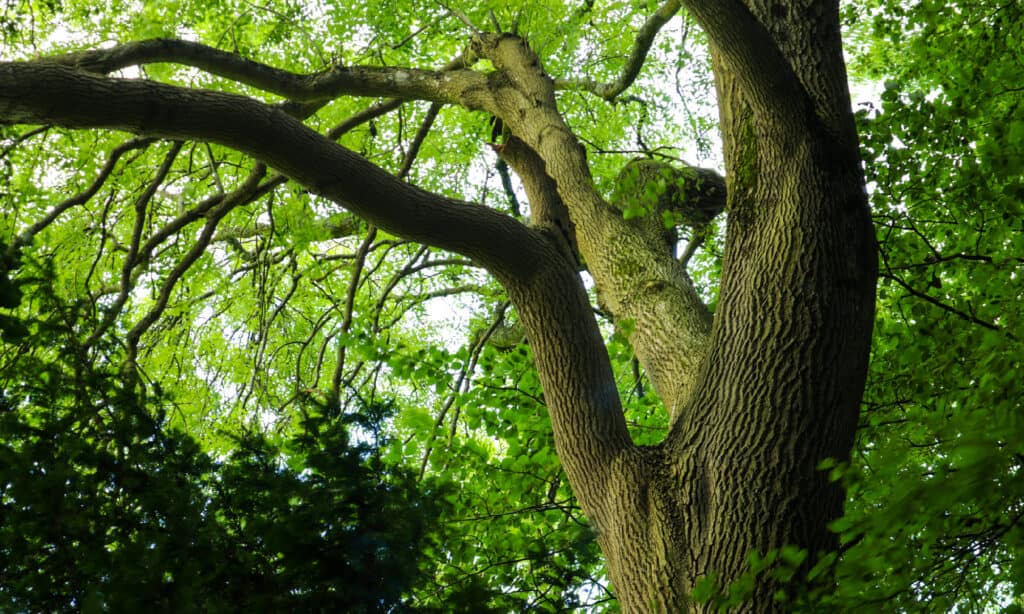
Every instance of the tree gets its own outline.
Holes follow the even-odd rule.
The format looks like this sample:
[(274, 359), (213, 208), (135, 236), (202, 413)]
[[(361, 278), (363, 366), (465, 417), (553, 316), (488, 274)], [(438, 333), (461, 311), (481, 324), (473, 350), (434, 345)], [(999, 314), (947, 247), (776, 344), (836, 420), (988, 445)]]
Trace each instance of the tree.
[[(396, 429), (418, 430), (422, 469), (451, 466), (487, 444), (454, 445), (462, 407), (466, 428), (508, 434), (465, 385), (480, 366), (477, 387), (528, 412), (546, 406), (559, 461), (596, 536), (616, 598), (625, 611), (702, 611), (731, 598), (761, 612), (782, 608), (787, 567), (819, 573), (840, 548), (829, 524), (841, 516), (845, 490), (821, 467), (847, 461), (853, 448), (874, 320), (876, 251), (842, 53), (838, 3), (669, 2), (642, 11), (619, 4), (509, 8), (499, 17), (411, 2), (393, 12), (326, 5), (311, 13), (290, 4), (266, 13), (232, 3), (150, 7), (138, 16), (65, 5), (62, 26), (99, 22), (130, 42), (108, 47), (94, 37), (81, 50), (0, 64), (0, 117), (4, 123), (44, 125), (11, 133), (8, 217), (4, 229), (12, 248), (60, 260), (67, 293), (90, 298), (94, 317), (81, 332), (83, 348), (98, 360), (111, 360), (100, 339), (120, 339), (127, 366), (177, 384), (190, 418), (202, 422), (219, 402), (287, 428), (304, 402), (338, 411), (359, 396), (373, 396), (381, 378), (435, 381), (437, 416), (413, 411)], [(664, 89), (635, 81), (643, 74), (668, 75), (667, 52), (694, 53), (686, 44), (666, 52), (655, 45), (658, 33), (683, 8), (705, 37), (718, 102), (725, 177), (683, 163), (646, 142), (671, 143), (678, 135), (656, 116)], [(467, 290), (479, 290), (494, 314), (454, 356), (395, 326), (409, 305)], [(446, 161), (478, 156), (487, 131), (512, 214), (476, 202), (439, 177), (459, 167)], [(546, 505), (572, 521), (571, 506), (555, 504), (564, 488), (540, 427), (514, 451), (555, 473), (546, 479)], [(497, 337), (506, 327), (507, 298), (530, 343), (500, 358)], [(443, 276), (419, 282), (404, 306), (391, 295), (411, 274), (443, 268)], [(617, 150), (631, 121), (642, 158), (627, 164)], [(51, 183), (84, 187), (47, 211), (37, 203), (52, 197)], [(608, 348), (580, 270), (592, 278), (598, 315), (617, 329)], [(626, 408), (617, 379), (634, 355), (637, 374)], [(529, 221), (520, 216), (507, 168), (516, 171), (529, 204)], [(520, 368), (531, 355), (544, 391), (541, 398)], [(198, 371), (184, 367), (177, 345), (204, 355)], [(366, 40), (368, 30), (382, 38), (360, 50), (342, 49), (342, 40)], [(723, 204), (729, 216), (720, 265), (716, 256)], [(299, 35), (325, 42), (302, 52), (289, 43)], [(612, 57), (581, 77), (577, 66), (597, 56)], [(448, 452), (435, 432), (449, 420)], [(626, 423), (640, 414), (655, 435)], [(717, 288), (709, 288), (707, 270), (721, 267)], [(445, 125), (444, 140), (431, 142), (431, 127)], [(213, 448), (228, 445), (194, 426)], [(622, 20), (632, 20), (635, 35), (621, 36)], [(387, 97), (365, 109), (357, 106), (366, 97)], [(9, 22), (14, 33), (27, 29), (28, 19)], [(705, 65), (690, 63), (698, 86)], [(411, 139), (405, 133), (412, 118), (421, 126)], [(409, 398), (436, 401), (429, 393), (411, 391)], [(677, 232), (690, 240), (677, 256)], [(124, 142), (111, 129), (139, 135)], [(501, 289), (473, 269), (484, 267)], [(40, 26), (40, 38), (58, 30)]]
[[(141, 334), (164, 307), (175, 282), (213, 238), (219, 219), (260, 188), (267, 166), (390, 234), (465, 255), (499, 279), (527, 332), (562, 465), (601, 546), (609, 577), (625, 610), (684, 610), (698, 581), (712, 574), (725, 584), (738, 579), (747, 569), (747, 554), (794, 545), (813, 554), (835, 551), (836, 539), (827, 527), (842, 512), (843, 492), (818, 469), (824, 459), (846, 459), (851, 450), (873, 319), (874, 247), (840, 47), (837, 6), (823, 6), (812, 12), (757, 4), (688, 2), (687, 8), (708, 36), (719, 99), (730, 215), (715, 323), (667, 243), (616, 211), (595, 187), (583, 147), (558, 110), (554, 81), (524, 37), (502, 32), (475, 32), (464, 55), (445, 71), (344, 65), (304, 78), (196, 42), (153, 40), (27, 62), (9, 62), (2, 67), (3, 115), (7, 122), (55, 124), (73, 128), (111, 128), (175, 140), (164, 166), (173, 164), (184, 139), (216, 143), (260, 160), (246, 185), (207, 207), (200, 238), (164, 280), (155, 308), (125, 335), (129, 361), (136, 360)], [(531, 226), (488, 208), (460, 203), (403, 182), (299, 121), (317, 106), (340, 95), (388, 96), (487, 111), (509, 131), (501, 153), (522, 179), (531, 207)], [(620, 326), (628, 326), (630, 343), (670, 416), (669, 434), (659, 446), (637, 447), (629, 436), (610, 364), (578, 270), (581, 260), (593, 277), (600, 303)], [(187, 65), (287, 98), (291, 106), (275, 108), (249, 97), (146, 80), (113, 79), (107, 73), (156, 61)], [(137, 265), (152, 256), (141, 240), (148, 202), (140, 198), (116, 305), (125, 303)], [(671, 1), (651, 16), (635, 46), (638, 65), (654, 31), (680, 8)], [(762, 575), (749, 598), (769, 610), (777, 585)], [(337, 403), (338, 385), (333, 384), (328, 403)], [(485, 59), (493, 71), (470, 68)], [(624, 85), (636, 69), (627, 63)]]

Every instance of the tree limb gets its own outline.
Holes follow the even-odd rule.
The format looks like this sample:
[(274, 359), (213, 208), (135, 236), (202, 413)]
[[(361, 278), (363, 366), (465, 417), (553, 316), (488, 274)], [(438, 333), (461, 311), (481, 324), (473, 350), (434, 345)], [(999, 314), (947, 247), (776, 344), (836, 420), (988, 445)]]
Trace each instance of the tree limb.
[(355, 153), (323, 137), (283, 111), (243, 96), (218, 92), (187, 89), (154, 82), (108, 78), (52, 63), (0, 63), (0, 121), (7, 123), (52, 123), (68, 127), (120, 129), (140, 134), (216, 142), (258, 158), (318, 194), (339, 203), (368, 222), (396, 235), (467, 255), (491, 270), (509, 276), (527, 276), (543, 263), (530, 255), (531, 248), (544, 238), (509, 217), (489, 209), (437, 195), (398, 180)]
[[(652, 249), (648, 234), (624, 218), (622, 212), (614, 209), (595, 188), (584, 149), (557, 109), (552, 80), (544, 71), (539, 59), (524, 40), (510, 35), (483, 34), (474, 38), (470, 48), (482, 57), (490, 59), (499, 71), (490, 77), (496, 116), (544, 162), (543, 166), (570, 218), (580, 253), (594, 279), (600, 304), (619, 322), (630, 321), (633, 332), (629, 339), (666, 407), (674, 416), (685, 403), (708, 347), (711, 317), (681, 265), (663, 243)], [(666, 328), (674, 332), (664, 335)]]
[(298, 102), (318, 102), (344, 95), (375, 96), (392, 96), (407, 99), (421, 99), (439, 102), (458, 102), (473, 106), (472, 99), (460, 99), (459, 94), (474, 86), (481, 87), (484, 77), (472, 71), (455, 70), (467, 66), (463, 57), (457, 58), (439, 71), (383, 67), (338, 67), (316, 74), (298, 74), (249, 60), (234, 53), (221, 50), (199, 43), (174, 39), (151, 39), (121, 45), (107, 49), (83, 51), (39, 61), (66, 66), (93, 73), (105, 74), (130, 66), (158, 63), (170, 63), (193, 67)]
[[(599, 521), (610, 517), (608, 482), (631, 459), (632, 446), (607, 353), (576, 268), (548, 231), (530, 228), (497, 211), (434, 194), (399, 180), (357, 154), (320, 135), (283, 110), (243, 96), (142, 81), (109, 78), (52, 62), (0, 63), (0, 123), (51, 123), (72, 128), (109, 128), (175, 139), (215, 142), (254, 157), (317, 194), (342, 205), (372, 225), (409, 240), (429, 244), (467, 256), (488, 269), (504, 284), (528, 331), (553, 424), (556, 443), (581, 498)], [(402, 69), (359, 71), (348, 91), (355, 94), (423, 97), (436, 102), (453, 102), (467, 108), (511, 113), (521, 94), (497, 109), (495, 92), (507, 94), (509, 84), (491, 84), (494, 76), (465, 71), (438, 73)], [(582, 158), (573, 158), (572, 164), (583, 164), (569, 182), (584, 181), (587, 206), (600, 205), (608, 216), (614, 214), (597, 195)], [(166, 279), (160, 301), (191, 262), (192, 249)], [(546, 148), (558, 147), (570, 134), (559, 117)], [(149, 315), (127, 335), (131, 347), (151, 321)], [(212, 216), (195, 246), (211, 241), (216, 222)], [(544, 115), (556, 113), (553, 90), (544, 94)], [(582, 148), (574, 140), (570, 151), (582, 155)], [(322, 360), (323, 349), (317, 359), (317, 373)]]
[[(352, 236), (358, 232), (364, 225), (359, 218), (349, 214), (345, 214), (324, 219), (317, 220), (316, 224), (320, 225), (324, 234), (333, 239), (337, 239)], [(258, 223), (243, 227), (220, 227), (212, 242), (228, 242), (251, 238), (257, 236), (266, 235), (270, 230), (269, 224), (263, 223)], [(263, 194), (262, 189), (258, 194)]]

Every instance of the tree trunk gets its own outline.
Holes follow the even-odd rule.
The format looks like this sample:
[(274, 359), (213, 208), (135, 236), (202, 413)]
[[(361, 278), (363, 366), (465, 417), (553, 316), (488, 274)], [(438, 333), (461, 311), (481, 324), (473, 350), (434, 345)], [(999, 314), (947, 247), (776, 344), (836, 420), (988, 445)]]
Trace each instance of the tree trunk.
[[(518, 39), (497, 39), (479, 50), (512, 76), (507, 89), (493, 94), (506, 125), (543, 159), (568, 210), (580, 249), (602, 297), (615, 316), (633, 319), (640, 332), (631, 339), (664, 399), (679, 407), (667, 442), (654, 449), (622, 448), (608, 467), (596, 472), (580, 439), (567, 434), (561, 411), (551, 407), (560, 454), (580, 499), (596, 528), (612, 582), (625, 612), (700, 610), (687, 597), (699, 579), (713, 575), (725, 587), (747, 571), (748, 555), (795, 545), (814, 556), (837, 548), (827, 524), (842, 513), (843, 491), (816, 467), (825, 459), (849, 457), (864, 380), (872, 322), (875, 253), (839, 42), (837, 6), (819, 2), (807, 9), (760, 2), (694, 2), (689, 5), (712, 41), (726, 155), (729, 225), (719, 303), (705, 357), (699, 309), (685, 277), (664, 253), (644, 247), (645, 239), (608, 209), (593, 189), (580, 148), (555, 109), (553, 91), (534, 57)], [(773, 611), (777, 583), (762, 574), (746, 607), (751, 611)], [(535, 345), (558, 338), (551, 321), (525, 319)], [(547, 384), (567, 363), (538, 360)], [(692, 389), (684, 379), (697, 373), (693, 356), (704, 359)], [(528, 312), (531, 301), (520, 299), (516, 305)]]
[[(711, 38), (725, 147), (730, 218), (719, 300), (708, 354), (695, 390), (663, 448), (647, 451), (621, 470), (622, 515), (615, 529), (602, 531), (602, 546), (609, 560), (609, 572), (625, 611), (703, 611), (684, 597), (699, 579), (711, 573), (726, 586), (746, 571), (748, 554), (795, 545), (814, 555), (834, 551), (838, 544), (826, 525), (841, 514), (844, 492), (816, 468), (826, 458), (846, 459), (851, 449), (865, 375), (873, 316), (876, 259), (839, 40), (837, 8), (834, 3), (769, 3), (749, 2), (754, 19), (744, 21), (735, 3), (693, 3), (692, 8)], [(772, 598), (779, 585), (762, 575), (743, 611), (781, 611)], [(746, 45), (775, 43), (783, 61), (756, 68)], [(769, 88), (792, 90), (799, 98), (780, 101)], [(741, 40), (719, 35), (718, 23), (728, 25)], [(800, 112), (792, 114), (777, 106), (783, 101)]]

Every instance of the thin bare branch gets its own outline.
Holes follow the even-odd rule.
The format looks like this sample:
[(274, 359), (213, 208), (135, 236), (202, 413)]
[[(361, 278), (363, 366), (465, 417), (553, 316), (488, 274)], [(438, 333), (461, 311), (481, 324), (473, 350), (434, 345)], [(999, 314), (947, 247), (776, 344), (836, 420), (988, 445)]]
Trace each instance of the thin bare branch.
[(487, 289), (479, 284), (461, 284), (455, 286), (445, 287), (430, 291), (414, 294), (408, 294), (398, 295), (393, 299), (397, 302), (406, 302), (418, 304), (428, 301), (432, 299), (458, 295), (458, 294), (475, 293), (479, 294), (485, 292)]
[(890, 272), (879, 275), (882, 278), (892, 280), (912, 295), (929, 303), (968, 322), (981, 326), (990, 330), (1007, 333), (1013, 339), (1013, 335), (1009, 333), (1003, 328), (991, 323), (980, 319), (953, 307), (926, 293), (916, 289), (900, 277)]
[(127, 364), (134, 364), (136, 357), (140, 338), (158, 319), (166, 308), (173, 290), (177, 283), (206, 250), (214, 235), (218, 223), (228, 213), (242, 202), (250, 191), (256, 188), (256, 184), (262, 175), (262, 169), (256, 169), (247, 181), (247, 185), (225, 198), (213, 209), (206, 216), (207, 221), (195, 243), (162, 282), (160, 291), (154, 304), (149, 311), (127, 334), (125, 338), (127, 349)]
[(64, 212), (72, 207), (88, 202), (99, 190), (110, 176), (120, 158), (129, 151), (145, 148), (157, 140), (152, 138), (132, 138), (112, 150), (103, 167), (87, 189), (67, 199), (54, 207), (40, 220), (33, 224), (12, 241), (9, 250), (15, 250), (32, 242), (34, 236), (50, 225), (54, 221)]
[[(344, 334), (350, 331), (353, 317), (356, 293), (362, 281), (361, 277), (368, 253), (377, 235), (377, 227), (370, 226), (364, 239), (357, 250), (351, 278), (348, 287), (341, 330)], [(396, 174), (399, 180), (405, 179), (412, 167), (423, 143), (430, 131), (441, 107), (440, 103), (433, 103), (428, 110), (404, 158), (402, 166)], [(332, 379), (330, 402), (335, 405), (340, 403), (340, 396), (342, 380), (345, 364), (347, 343), (343, 340), (339, 343), (336, 364)]]
[(467, 26), (472, 32), (477, 33), (482, 32), (464, 12), (458, 9), (451, 9), (447, 9)]
[[(418, 480), (422, 480), (425, 474), (427, 465), (433, 450), (437, 433), (455, 402), (458, 396), (469, 384), (469, 376), (474, 370), (480, 354), (490, 336), (502, 323), (510, 303), (506, 301), (499, 305), (496, 310), (491, 324), (479, 335), (473, 337), (469, 353), (471, 358), (463, 363), (463, 367), (459, 372), (454, 388), (446, 399), (435, 421), (422, 458), (418, 475)], [(449, 444), (454, 434), (457, 424), (458, 417), (456, 414), (451, 421)]]
[(40, 127), (30, 130), (18, 136), (13, 138), (9, 144), (0, 149), (0, 159), (4, 158), (7, 154), (21, 144), (35, 136), (45, 133), (50, 130), (51, 126), (40, 126)]
[(159, 187), (165, 180), (175, 160), (182, 149), (183, 143), (179, 141), (172, 144), (154, 178), (134, 203), (135, 219), (130, 245), (122, 266), (119, 294), (112, 305), (107, 309), (103, 318), (82, 346), (89, 347), (96, 343), (120, 313), (134, 286), (136, 268), (149, 259), (149, 251), (140, 251), (143, 231), (146, 220), (146, 211), (151, 200)]
[[(350, 332), (353, 317), (356, 294), (362, 280), (362, 272), (365, 265), (367, 254), (377, 235), (377, 228), (372, 226), (368, 230), (356, 253), (352, 272), (346, 293), (343, 317), (341, 325), (341, 333), (346, 334)], [(331, 407), (335, 407), (340, 401), (340, 390), (345, 364), (348, 341), (343, 338), (338, 344), (336, 363), (331, 382), (331, 389), (329, 401)]]
[(597, 82), (589, 79), (560, 79), (555, 81), (555, 89), (587, 91), (607, 100), (613, 100), (630, 86), (638, 76), (657, 35), (679, 10), (682, 4), (680, 0), (667, 0), (657, 11), (648, 18), (637, 33), (633, 47), (620, 75), (614, 82), (608, 83)]

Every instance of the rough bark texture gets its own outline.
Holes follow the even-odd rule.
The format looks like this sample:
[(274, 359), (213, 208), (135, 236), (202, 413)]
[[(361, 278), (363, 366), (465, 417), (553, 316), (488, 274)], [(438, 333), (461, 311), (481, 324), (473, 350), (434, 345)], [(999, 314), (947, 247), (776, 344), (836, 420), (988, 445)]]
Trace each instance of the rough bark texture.
[[(825, 458), (845, 459), (851, 449), (859, 402), (863, 387), (873, 315), (876, 258), (840, 47), (837, 6), (827, 2), (749, 2), (750, 11), (765, 33), (747, 33), (730, 21), (731, 33), (747, 34), (741, 41), (722, 40), (712, 46), (726, 151), (730, 220), (718, 310), (705, 371), (669, 443), (679, 455), (698, 454), (707, 484), (706, 534), (692, 546), (691, 579), (711, 571), (732, 579), (743, 571), (743, 553), (795, 544), (814, 554), (837, 547), (825, 524), (842, 512), (843, 492), (814, 468)], [(757, 64), (733, 47), (766, 37), (777, 46), (783, 62)], [(757, 583), (750, 611), (782, 609), (772, 603), (772, 583)], [(707, 28), (731, 9), (711, 6), (694, 11)], [(794, 91), (801, 97), (782, 110), (774, 100), (779, 90)]]
[[(703, 310), (682, 270), (638, 227), (621, 222), (593, 190), (581, 148), (559, 118), (547, 77), (521, 40), (508, 38), (484, 41), (477, 50), (505, 72), (493, 97), (506, 124), (543, 158), (572, 217), (581, 251), (604, 302), (616, 317), (636, 322), (632, 343), (676, 420), (665, 448), (629, 451), (617, 457), (608, 486), (615, 491), (614, 501), (589, 509), (623, 607), (631, 611), (688, 609), (687, 595), (698, 579), (713, 573), (726, 585), (746, 572), (747, 554), (796, 545), (815, 555), (836, 548), (826, 524), (841, 513), (843, 492), (816, 468), (825, 458), (846, 458), (852, 445), (872, 323), (875, 255), (839, 43), (837, 7), (819, 2), (797, 5), (694, 2), (691, 8), (712, 38), (726, 146), (730, 223), (718, 313), (701, 375), (690, 388), (706, 343)], [(757, 583), (749, 610), (768, 611), (781, 607), (773, 603), (774, 584), (765, 577)], [(574, 442), (560, 442), (567, 469), (579, 453)], [(584, 471), (573, 485), (594, 487)]]
[(499, 71), (490, 78), (494, 113), (501, 117), (512, 133), (540, 156), (571, 216), (579, 249), (596, 285), (600, 299), (617, 320), (629, 320), (635, 327), (629, 339), (652, 380), (662, 384), (657, 389), (670, 413), (675, 414), (689, 392), (706, 349), (711, 318), (680, 263), (662, 246), (653, 246), (642, 230), (624, 221), (621, 213), (608, 204), (595, 189), (583, 148), (557, 110), (553, 80), (543, 70), (538, 58), (521, 38), (505, 35), (484, 35), (476, 38), (474, 51), (492, 61)]
[[(579, 501), (596, 529), (614, 589), (625, 612), (704, 611), (687, 597), (697, 582), (712, 573), (726, 586), (744, 573), (748, 554), (796, 544), (814, 554), (836, 548), (826, 524), (841, 512), (843, 492), (816, 469), (822, 459), (848, 456), (865, 376), (872, 321), (875, 255), (841, 53), (836, 3), (818, 0), (693, 0), (683, 3), (705, 29), (712, 46), (726, 158), (729, 225), (718, 309), (713, 319), (656, 226), (624, 219), (594, 188), (584, 150), (557, 110), (554, 81), (522, 38), (486, 33), (474, 37), (472, 52), (490, 60), (497, 69), (485, 76), (455, 63), (444, 72), (343, 68), (308, 77), (284, 73), (188, 42), (158, 41), (37, 62), (0, 64), (0, 121), (118, 128), (142, 134), (215, 141), (248, 153), (388, 232), (465, 254), (489, 268), (506, 286), (531, 340), (552, 421), (558, 452)], [(282, 111), (243, 97), (105, 77), (100, 74), (126, 65), (160, 60), (192, 65), (301, 101), (318, 101), (342, 94), (424, 99), (484, 110), (501, 118), (513, 137), (504, 156), (522, 176), (536, 214), (533, 229), (485, 207), (452, 201), (402, 183), (360, 157), (311, 131)], [(660, 447), (640, 448), (630, 442), (611, 369), (577, 272), (580, 258), (595, 280), (600, 300), (617, 320), (634, 324), (630, 341), (672, 417), (670, 436)], [(775, 612), (774, 584), (764, 576), (743, 611)]]

